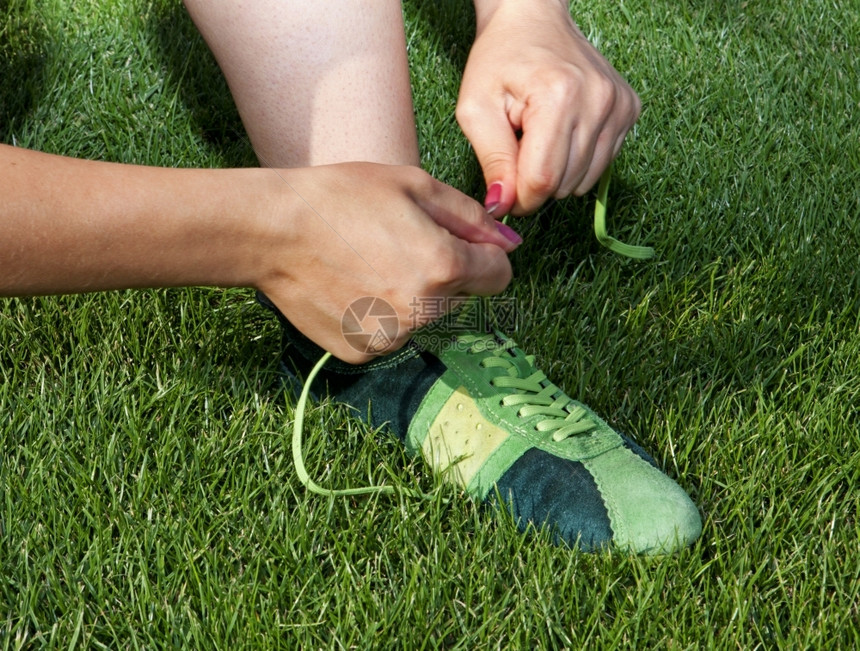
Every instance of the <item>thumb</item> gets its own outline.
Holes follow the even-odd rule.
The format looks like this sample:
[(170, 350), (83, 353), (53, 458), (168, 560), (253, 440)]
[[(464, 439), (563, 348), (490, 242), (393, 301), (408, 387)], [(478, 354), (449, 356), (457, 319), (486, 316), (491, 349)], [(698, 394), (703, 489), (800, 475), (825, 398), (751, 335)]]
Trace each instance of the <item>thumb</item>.
[(483, 171), (487, 187), (485, 209), (496, 218), (500, 218), (509, 212), (516, 202), (517, 164), (519, 152), (519, 143), (515, 131), (502, 107), (496, 107), (465, 105), (461, 103), (457, 108), (457, 119), (465, 135), (471, 143)]

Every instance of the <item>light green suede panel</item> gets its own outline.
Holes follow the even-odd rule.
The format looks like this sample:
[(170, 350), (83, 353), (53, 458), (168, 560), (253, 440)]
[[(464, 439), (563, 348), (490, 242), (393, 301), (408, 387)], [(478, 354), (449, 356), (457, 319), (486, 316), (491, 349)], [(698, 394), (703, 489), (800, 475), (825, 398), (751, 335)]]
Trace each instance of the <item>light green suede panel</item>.
[(692, 543), (700, 535), (702, 525), (698, 510), (683, 490), (673, 481), (637, 455), (622, 447), (608, 452), (598, 457), (582, 461), (583, 465), (592, 474), (606, 505), (614, 535), (614, 541), (619, 548), (638, 553), (657, 554), (667, 552)]
[(422, 454), (432, 468), (442, 471), (452, 481), (466, 488), (488, 459), (511, 435), (508, 431), (489, 422), (484, 418), (474, 401), (464, 387), (459, 387), (444, 405), (433, 423), (422, 447)]
[[(407, 444), (413, 452), (420, 452), (434, 470), (448, 473), (451, 480), (463, 486), (472, 497), (483, 500), (503, 473), (532, 445), (521, 436), (511, 436), (503, 433), (512, 430), (508, 424), (502, 427), (488, 419), (478, 403), (462, 385), (457, 385), (459, 378), (449, 370), (436, 381), (418, 407), (407, 434)], [(468, 439), (473, 438), (476, 425), (485, 422), (485, 433), (491, 433), (485, 445), (471, 446)], [(457, 414), (465, 414), (461, 422), (457, 422)]]

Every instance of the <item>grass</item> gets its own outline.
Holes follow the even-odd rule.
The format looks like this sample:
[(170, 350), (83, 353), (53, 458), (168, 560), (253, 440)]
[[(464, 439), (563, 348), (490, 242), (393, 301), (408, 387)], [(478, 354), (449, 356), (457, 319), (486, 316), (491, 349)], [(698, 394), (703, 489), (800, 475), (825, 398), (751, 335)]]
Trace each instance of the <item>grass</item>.
[[(553, 547), (543, 535), (519, 536), (509, 518), (492, 518), (445, 487), (433, 503), (386, 497), (329, 500), (306, 494), (292, 469), (289, 442), (294, 403), (277, 388), (278, 328), (246, 291), (193, 288), (0, 301), (0, 640), (1, 648), (330, 647), (579, 647), (852, 648), (860, 642), (860, 280), (857, 269), (860, 204), (860, 9), (851, 0), (722, 3), (700, 0), (609, 3), (580, 0), (573, 9), (584, 30), (641, 94), (645, 109), (619, 160), (610, 201), (612, 234), (659, 250), (657, 262), (628, 262), (599, 247), (589, 231), (593, 197), (566, 201), (516, 224), (527, 240), (512, 258), (517, 276), (509, 291), (519, 307), (518, 340), (559, 384), (635, 436), (691, 494), (705, 518), (703, 538), (690, 549), (671, 558), (647, 559), (612, 553), (584, 555)], [(0, 1), (0, 140), (74, 156), (159, 165), (217, 167), (255, 164), (225, 84), (180, 4), (169, 0)], [(480, 171), (453, 118), (458, 81), (473, 29), (467, 2), (405, 3), (423, 162), (434, 175), (480, 197)], [(311, 410), (307, 458), (315, 475), (338, 486), (385, 482), (432, 489), (436, 482), (383, 433), (369, 432), (342, 409), (326, 403)]]

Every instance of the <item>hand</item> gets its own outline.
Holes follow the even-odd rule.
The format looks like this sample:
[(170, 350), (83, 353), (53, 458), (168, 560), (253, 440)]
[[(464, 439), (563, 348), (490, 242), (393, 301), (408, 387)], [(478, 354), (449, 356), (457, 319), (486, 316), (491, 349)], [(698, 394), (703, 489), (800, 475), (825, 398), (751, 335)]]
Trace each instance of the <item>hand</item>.
[[(362, 162), (298, 169), (272, 171), (275, 199), (269, 219), (269, 233), (262, 239), (268, 249), (260, 252), (261, 272), (255, 286), (266, 294), (299, 330), (344, 361), (355, 363), (366, 362), (375, 355), (355, 348), (343, 337), (341, 319), (352, 302), (363, 297), (379, 297), (394, 307), (399, 319), (399, 332), (383, 353), (391, 352), (406, 343), (412, 330), (429, 322), (434, 315), (413, 314), (416, 297), (461, 297), (473, 294), (486, 295), (501, 292), (511, 280), (512, 270), (506, 254), (517, 245), (505, 236), (480, 204), (415, 167), (393, 167)], [(293, 211), (299, 197), (296, 219), (283, 220), (284, 206)]]
[(591, 46), (569, 16), (566, 2), (555, 0), (476, 0), (477, 34), (464, 73), (457, 109), (457, 120), (473, 146), (484, 173), (488, 189), (487, 209), (498, 216), (511, 212), (522, 215), (534, 211), (550, 196), (582, 195), (592, 187), (621, 148), (625, 135), (639, 117), (641, 105), (638, 96), (596, 49)]

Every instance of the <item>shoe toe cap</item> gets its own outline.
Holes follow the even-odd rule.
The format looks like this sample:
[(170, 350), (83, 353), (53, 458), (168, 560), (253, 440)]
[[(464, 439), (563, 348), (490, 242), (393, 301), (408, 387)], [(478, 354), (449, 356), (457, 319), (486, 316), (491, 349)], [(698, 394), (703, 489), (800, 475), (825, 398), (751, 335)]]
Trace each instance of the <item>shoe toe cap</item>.
[(675, 552), (693, 543), (701, 535), (702, 525), (700, 515), (695, 505), (677, 483), (627, 448), (620, 447), (583, 463), (593, 477), (605, 504), (613, 533), (613, 543), (616, 548), (642, 554), (663, 554)]

